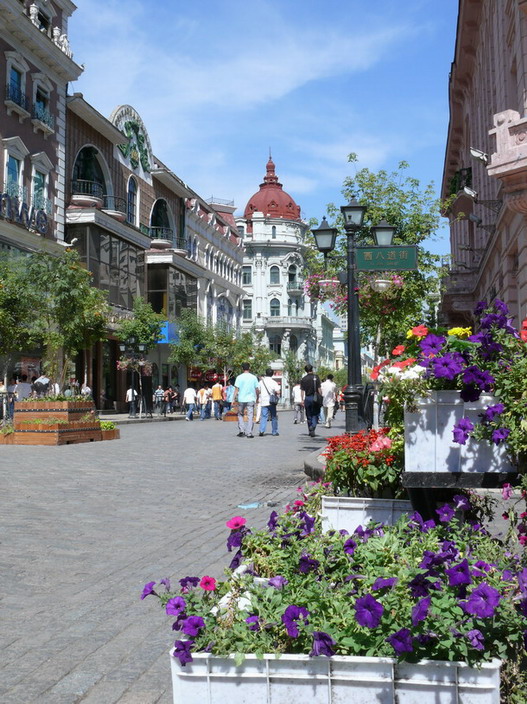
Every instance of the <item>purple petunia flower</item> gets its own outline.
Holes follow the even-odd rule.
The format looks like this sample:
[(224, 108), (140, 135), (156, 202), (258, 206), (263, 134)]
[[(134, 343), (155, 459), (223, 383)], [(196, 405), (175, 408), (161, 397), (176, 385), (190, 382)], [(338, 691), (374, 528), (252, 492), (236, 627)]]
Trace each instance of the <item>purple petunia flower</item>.
[(229, 535), (227, 539), (226, 545), (229, 552), (231, 552), (235, 548), (239, 548), (242, 544), (244, 535), (244, 531), (241, 529), (237, 530), (232, 530)]
[(488, 406), (483, 415), (483, 420), (487, 422), (492, 422), (496, 417), (504, 412), (505, 408), (504, 404), (500, 403), (490, 406)]
[(448, 577), (448, 582), (449, 586), (457, 586), (471, 584), (472, 580), (469, 568), (468, 560), (464, 559), (458, 564), (449, 569), (445, 569), (445, 573)]
[(397, 583), (398, 579), (396, 578), (377, 578), (372, 587), (372, 591), (380, 590), (386, 588), (391, 588)]
[(453, 500), (452, 498), (456, 510), (461, 510), (466, 511), (471, 509), (471, 505), (469, 500), (466, 496), (462, 495), (454, 495)]
[(267, 526), (270, 532), (272, 532), (275, 530), (278, 523), (278, 514), (276, 511), (272, 511), (270, 515), (269, 522), (268, 520)]
[(323, 656), (332, 657), (334, 654), (333, 646), (337, 644), (330, 635), (324, 632), (318, 631), (313, 631), (313, 646), (311, 652), (309, 653), (310, 657), (319, 656)]
[(173, 657), (178, 658), (183, 666), (187, 663), (192, 661), (193, 659), (190, 651), (194, 643), (192, 640), (176, 640), (174, 644), (174, 648)]
[(519, 587), (522, 594), (526, 594), (527, 592), (527, 567), (521, 570), (517, 575)]
[(157, 594), (154, 589), (156, 582), (153, 581), (146, 584), (145, 585), (142, 592), (141, 596), (141, 600), (145, 599), (146, 597), (147, 596), (153, 594), (157, 596)]
[(493, 442), (497, 445), (506, 440), (510, 433), (510, 429), (506, 428), (500, 428), (493, 431), (491, 435), (492, 442)]
[(474, 566), (478, 569), (485, 571), (483, 572), (487, 572), (491, 569), (491, 565), (486, 562), (482, 560), (478, 560), (475, 564)]
[(233, 570), (237, 569), (240, 565), (243, 557), (242, 551), (238, 550), (233, 557), (229, 565), (229, 569)]
[(474, 385), (483, 390), (488, 391), (495, 380), (493, 376), (488, 371), (480, 369), (477, 365), (473, 365), (468, 367), (463, 371), (462, 378), (463, 383), (469, 385)]
[(480, 651), (485, 649), (484, 643), (484, 639), (483, 635), (480, 630), (474, 629), (466, 633), (466, 637), (470, 642), (473, 648)]
[(466, 418), (461, 418), (458, 423), (454, 425), (453, 432), (453, 438), (454, 442), (464, 445), (469, 436), (470, 432), (474, 431), (474, 426), (470, 419)]
[(288, 635), (293, 638), (298, 637), (299, 633), (297, 622), (299, 620), (303, 620), (306, 626), (308, 622), (309, 611), (304, 607), (299, 607), (295, 605), (289, 605), (286, 609), (281, 618), (285, 626)]
[(500, 592), (486, 583), (482, 583), (471, 592), (467, 601), (460, 603), (461, 608), (467, 613), (483, 618), (492, 616), (501, 598)]
[(344, 547), (344, 553), (345, 551), (348, 555), (353, 556), (357, 546), (357, 543), (351, 538), (349, 538), (344, 544), (343, 549)]
[(412, 597), (416, 598), (425, 597), (428, 595), (430, 590), (440, 588), (439, 583), (430, 581), (430, 580), (425, 574), (417, 574), (408, 584)]
[(278, 575), (273, 577), (268, 580), (268, 585), (273, 587), (277, 589), (281, 589), (284, 586), (288, 584), (288, 580), (282, 576)]
[(458, 353), (447, 353), (441, 357), (433, 358), (431, 361), (431, 369), (436, 378), (444, 378), (448, 380), (452, 380), (462, 371), (463, 365), (463, 357)]
[(160, 580), (160, 584), (164, 585), (165, 586), (165, 590), (166, 592), (170, 592), (171, 588), (170, 579), (168, 578), (164, 578)]
[(412, 637), (411, 633), (409, 629), (404, 628), (389, 636), (386, 640), (393, 647), (396, 654), (399, 655), (405, 652), (413, 652)]
[(368, 594), (363, 597), (358, 598), (354, 604), (356, 621), (361, 626), (372, 628), (376, 628), (380, 623), (384, 609), (382, 604), (369, 594)]
[(166, 604), (166, 613), (169, 615), (175, 615), (177, 616), (184, 611), (186, 607), (186, 603), (183, 597), (177, 596), (168, 601)]
[(305, 554), (300, 557), (298, 571), (303, 574), (307, 574), (311, 571), (315, 571), (320, 565), (319, 561), (313, 558), (309, 554)]
[(198, 616), (190, 616), (182, 622), (181, 631), (187, 635), (195, 637), (195, 636), (199, 635), (200, 630), (205, 627), (205, 623), (203, 618)]
[(442, 336), (438, 336), (433, 334), (428, 334), (426, 337), (420, 340), (419, 345), (424, 356), (428, 357), (439, 354), (446, 340), (446, 338)]
[(179, 582), (183, 593), (189, 592), (190, 588), (195, 587), (199, 584), (200, 580), (198, 577), (192, 577), (188, 576), (179, 580)]
[(315, 517), (310, 515), (306, 512), (298, 513), (299, 518), (303, 519), (304, 525), (303, 529), (301, 533), (301, 537), (305, 537), (310, 534), (314, 532), (316, 519)]
[(439, 521), (443, 523), (448, 523), (452, 519), (455, 514), (454, 509), (450, 505), (446, 504), (436, 510), (436, 514), (437, 513), (439, 517)]
[(428, 614), (431, 602), (431, 597), (427, 597), (420, 600), (413, 608), (411, 617), (412, 621), (412, 625), (415, 627), (419, 622), (425, 619)]
[(476, 401), (480, 398), (482, 393), (482, 389), (477, 386), (473, 384), (463, 386), (460, 392), (460, 397), (463, 401), (467, 403)]
[(250, 616), (245, 619), (245, 620), (248, 625), (249, 630), (254, 631), (259, 631), (260, 629), (259, 617), (256, 615), (250, 615)]

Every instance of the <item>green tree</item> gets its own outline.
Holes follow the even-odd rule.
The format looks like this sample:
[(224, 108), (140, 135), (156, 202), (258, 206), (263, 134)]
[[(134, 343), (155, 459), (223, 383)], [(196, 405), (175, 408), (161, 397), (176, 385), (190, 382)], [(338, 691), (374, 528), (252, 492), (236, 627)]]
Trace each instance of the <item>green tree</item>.
[(120, 320), (116, 329), (116, 336), (123, 342), (133, 338), (136, 345), (141, 344), (145, 346), (145, 352), (154, 347), (161, 337), (161, 328), (166, 319), (164, 315), (155, 313), (152, 308), (151, 304), (141, 297), (136, 297), (133, 302), (133, 314), (131, 318)]
[(250, 362), (252, 371), (256, 374), (262, 374), (272, 359), (277, 356), (261, 343), (264, 336), (253, 331), (237, 334), (229, 327), (221, 323), (215, 326), (206, 326), (193, 311), (184, 311), (178, 321), (179, 340), (172, 347), (169, 359), (171, 363), (190, 365), (205, 370), (213, 369), (225, 379), (231, 374), (239, 373), (243, 362)]
[(71, 249), (66, 249), (59, 257), (44, 253), (31, 254), (25, 261), (27, 265), (27, 275), (38, 296), (32, 320), (32, 334), (34, 338), (40, 340), (45, 348), (44, 359), (44, 366), (48, 374), (62, 387), (71, 362), (80, 351), (91, 347), (95, 342), (105, 339), (108, 321), (109, 309), (105, 292), (91, 286), (92, 276), (81, 264), (78, 253)]
[[(434, 184), (430, 183), (423, 188), (418, 180), (407, 174), (408, 164), (402, 161), (392, 173), (382, 170), (375, 173), (364, 167), (344, 180), (342, 192), (346, 201), (354, 198), (367, 207), (363, 226), (356, 236), (357, 245), (372, 244), (371, 227), (384, 219), (395, 227), (394, 245), (418, 245), (418, 267), (416, 271), (364, 273), (358, 272), (361, 336), (362, 344), (372, 344), (377, 355), (385, 355), (404, 337), (408, 328), (426, 321), (434, 310), (439, 288), (440, 257), (425, 250), (422, 245), (424, 240), (434, 235), (439, 225), (441, 202), (436, 196)], [(336, 310), (342, 312), (347, 306), (347, 292), (345, 286), (336, 284), (328, 289), (318, 285), (316, 277), (326, 279), (336, 277), (337, 272), (346, 269), (347, 237), (343, 233), (338, 237), (335, 253), (328, 260), (328, 269), (324, 272), (321, 257), (311, 259), (310, 272), (315, 282), (311, 292), (323, 300), (332, 299)], [(329, 204), (328, 213), (334, 220), (334, 226), (342, 230), (342, 218), (335, 204)], [(384, 291), (377, 291), (374, 282), (380, 278), (388, 282)], [(357, 161), (356, 154), (352, 154), (347, 158), (352, 164)]]
[(34, 343), (34, 332), (32, 328), (34, 313), (38, 300), (35, 289), (32, 285), (27, 273), (26, 260), (21, 257), (7, 256), (0, 259), (0, 358), (2, 362), (2, 377), (6, 386), (8, 382), (8, 373), (15, 355), (29, 348)]

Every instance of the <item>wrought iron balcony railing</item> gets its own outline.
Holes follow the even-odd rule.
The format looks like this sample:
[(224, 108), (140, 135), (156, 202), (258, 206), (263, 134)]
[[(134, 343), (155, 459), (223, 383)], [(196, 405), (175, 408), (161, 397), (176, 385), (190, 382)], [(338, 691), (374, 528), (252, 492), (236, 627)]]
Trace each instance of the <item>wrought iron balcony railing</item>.
[(170, 228), (154, 226), (151, 226), (148, 233), (152, 239), (160, 239), (167, 240), (171, 242), (174, 240), (174, 231)]
[(6, 99), (11, 101), (23, 109), (29, 112), (29, 102), (27, 97), (18, 86), (11, 84), (6, 84)]
[(104, 188), (100, 183), (83, 179), (79, 179), (71, 181), (71, 190), (72, 196), (77, 195), (82, 195), (91, 196), (95, 198), (103, 200), (104, 194)]
[(48, 110), (44, 108), (40, 105), (35, 103), (33, 106), (32, 115), (33, 120), (37, 120), (53, 131), (54, 129), (54, 117)]
[(111, 195), (103, 195), (103, 203), (102, 210), (111, 210), (119, 212), (125, 214), (126, 212), (127, 201), (123, 198)]

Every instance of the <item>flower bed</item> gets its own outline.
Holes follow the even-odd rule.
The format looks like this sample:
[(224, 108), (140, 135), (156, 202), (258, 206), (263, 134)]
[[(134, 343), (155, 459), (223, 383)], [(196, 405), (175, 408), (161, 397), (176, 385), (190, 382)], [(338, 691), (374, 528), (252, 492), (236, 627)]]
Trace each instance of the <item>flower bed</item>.
[(445, 661), (466, 663), (467, 667), (477, 667), (496, 658), (506, 661), (506, 668), (516, 676), (507, 680), (519, 695), (527, 685), (520, 664), (527, 634), (527, 571), (526, 556), (490, 537), (479, 523), (460, 521), (455, 512), (469, 508), (467, 498), (457, 497), (456, 506), (445, 505), (438, 510), (438, 521), (425, 521), (416, 513), (400, 519), (394, 526), (362, 525), (351, 536), (346, 531), (322, 533), (318, 516), (321, 494), (327, 489), (323, 485), (296, 501), (282, 517), (272, 512), (266, 531), (251, 532), (241, 516), (229, 521), (228, 551), (235, 552), (223, 582), (209, 577), (185, 576), (174, 589), (168, 579), (146, 584), (141, 597), (158, 596), (178, 635), (172, 653), (184, 669), (197, 652), (224, 657), (234, 654), (238, 667), (246, 654), (298, 654), (315, 658), (339, 656), (394, 658), (399, 662)]

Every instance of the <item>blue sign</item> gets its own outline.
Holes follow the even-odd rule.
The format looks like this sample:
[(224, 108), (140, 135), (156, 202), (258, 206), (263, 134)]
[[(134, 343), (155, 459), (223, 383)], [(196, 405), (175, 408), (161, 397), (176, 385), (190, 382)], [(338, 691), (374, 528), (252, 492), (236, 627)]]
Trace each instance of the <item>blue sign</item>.
[(177, 344), (179, 341), (179, 335), (176, 322), (165, 321), (161, 328), (161, 336), (159, 340), (158, 339), (158, 344)]

